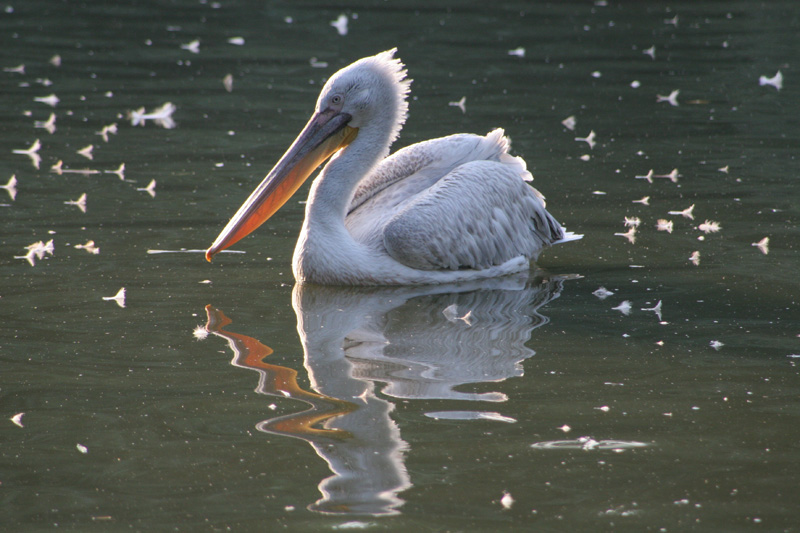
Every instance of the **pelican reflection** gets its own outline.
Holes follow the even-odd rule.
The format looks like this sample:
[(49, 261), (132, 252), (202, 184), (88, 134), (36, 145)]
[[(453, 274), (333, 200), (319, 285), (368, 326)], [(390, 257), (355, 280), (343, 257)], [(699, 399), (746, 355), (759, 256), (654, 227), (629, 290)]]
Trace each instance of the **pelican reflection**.
[(481, 408), (465, 409), (461, 402), (503, 402), (508, 398), (500, 391), (474, 392), (474, 385), (523, 375), (522, 362), (536, 353), (527, 345), (533, 330), (549, 321), (538, 309), (561, 294), (563, 279), (543, 279), (522, 274), (515, 277), (485, 281), (475, 285), (375, 288), (336, 287), (296, 284), (292, 295), (305, 362), (312, 391), (305, 391), (296, 383), (297, 371), (265, 362), (272, 350), (254, 338), (225, 330), (230, 322), (222, 313), (208, 306), (207, 331), (226, 338), (234, 352), (233, 365), (259, 371), (258, 393), (301, 400), (311, 407), (302, 412), (267, 419), (257, 425), (257, 430), (304, 439), (328, 465), (333, 474), (318, 484), (322, 497), (308, 509), (327, 513), (379, 515), (396, 514), (404, 502), (398, 495), (412, 485), (404, 463), (411, 447), (402, 439), (399, 426), (392, 418), (393, 398), (447, 400), (446, 407), (453, 408), (452, 401), (459, 401), (455, 410), (441, 410), (428, 414), (436, 418), (480, 418), (513, 421), (496, 413), (484, 413)]

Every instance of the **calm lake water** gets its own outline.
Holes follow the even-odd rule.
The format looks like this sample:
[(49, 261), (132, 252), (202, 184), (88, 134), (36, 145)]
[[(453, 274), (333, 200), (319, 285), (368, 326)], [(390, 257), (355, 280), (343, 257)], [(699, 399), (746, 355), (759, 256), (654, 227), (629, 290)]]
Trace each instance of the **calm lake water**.
[[(796, 531), (800, 522), (800, 313), (798, 208), (800, 136), (800, 6), (793, 0), (766, 2), (354, 2), (330, 9), (315, 2), (198, 1), (142, 2), (5, 1), (0, 12), (0, 183), (16, 177), (16, 196), (1, 189), (0, 408), (0, 529), (11, 531), (252, 531), (293, 530)], [(327, 76), (356, 59), (394, 47), (414, 80), (409, 119), (396, 147), (455, 132), (483, 133), (504, 126), (558, 220), (585, 239), (546, 250), (531, 274), (469, 286), (380, 289), (294, 287), (290, 263), (308, 185), (260, 230), (208, 265), (200, 254), (301, 129)], [(170, 101), (174, 118), (133, 127), (130, 111), (154, 112)], [(640, 221), (631, 240), (625, 217)], [(344, 16), (346, 36), (329, 24)], [(26, 248), (42, 240), (41, 259)], [(124, 307), (111, 298), (125, 287)], [(465, 113), (452, 104), (465, 97)]]

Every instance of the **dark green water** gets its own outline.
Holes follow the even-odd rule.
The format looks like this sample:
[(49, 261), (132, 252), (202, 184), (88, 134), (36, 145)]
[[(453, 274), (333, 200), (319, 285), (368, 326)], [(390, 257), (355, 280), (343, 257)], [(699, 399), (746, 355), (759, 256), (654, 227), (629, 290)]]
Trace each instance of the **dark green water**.
[[(364, 2), (331, 7), (311, 2), (70, 2), (29, 0), (3, 3), (0, 15), (0, 182), (18, 179), (16, 199), (0, 189), (0, 308), (4, 322), (0, 332), (0, 529), (11, 531), (225, 531), (319, 530), (795, 531), (800, 520), (800, 386), (799, 231), (800, 77), (796, 74), (800, 34), (800, 8), (793, 2), (510, 2)], [(354, 60), (396, 46), (413, 79), (410, 115), (397, 147), (432, 137), (504, 127), (532, 171), (553, 215), (585, 239), (545, 251), (532, 275), (457, 288), (369, 290), (294, 288), (290, 264), (308, 186), (255, 234), (209, 265), (199, 253), (148, 253), (204, 249), (301, 129), (327, 76)], [(129, 110), (152, 110), (172, 101), (176, 127), (131, 126)], [(28, 264), (26, 245), (53, 239), (53, 253)], [(634, 244), (623, 237), (625, 216), (641, 219)], [(40, 167), (20, 153), (39, 138)], [(449, 321), (441, 311), (454, 304), (471, 319)], [(329, 24), (344, 13), (349, 32), (342, 36)], [(123, 286), (127, 290), (125, 308), (107, 300)], [(782, 71), (782, 90), (758, 81)], [(678, 168), (679, 178), (635, 179)], [(54, 133), (33, 125), (56, 114)], [(101, 249), (96, 255), (74, 247), (91, 240)], [(53, 94), (60, 100), (54, 108), (33, 99)], [(656, 101), (678, 89), (678, 106)], [(50, 171), (60, 159), (63, 170), (98, 170), (98, 174)], [(658, 219), (673, 221), (672, 233), (655, 229)], [(699, 225), (717, 221), (720, 231), (704, 234)], [(596, 133), (594, 149), (574, 138)], [(86, 192), (86, 213), (70, 204)], [(107, 142), (95, 132), (117, 123)], [(466, 114), (448, 104), (466, 96)], [(768, 254), (752, 245), (769, 236)], [(614, 293), (603, 300), (593, 293), (602, 286)], [(199, 54), (181, 47), (199, 38)], [(570, 115), (577, 121), (573, 132), (561, 124)], [(141, 190), (155, 179), (155, 198)], [(91, 143), (92, 160), (76, 153)], [(630, 315), (612, 309), (630, 301)], [(692, 219), (674, 213), (694, 206)], [(124, 181), (111, 172), (124, 163)], [(232, 93), (222, 84), (232, 74)]]

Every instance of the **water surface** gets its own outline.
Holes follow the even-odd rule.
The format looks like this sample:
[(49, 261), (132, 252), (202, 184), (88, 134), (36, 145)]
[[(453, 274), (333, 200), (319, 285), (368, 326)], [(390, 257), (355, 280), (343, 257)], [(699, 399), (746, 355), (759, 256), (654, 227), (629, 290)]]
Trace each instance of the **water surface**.
[[(800, 417), (797, 194), (800, 100), (794, 62), (800, 43), (800, 12), (793, 2), (556, 2), (350, 3), (345, 10), (308, 3), (222, 2), (133, 3), (28, 1), (6, 4), (0, 17), (1, 71), (0, 183), (17, 176), (16, 198), (0, 190), (3, 223), (0, 290), (2, 389), (2, 523), (10, 530), (326, 530), (360, 527), (378, 530), (603, 530), (668, 531), (793, 530), (800, 519), (795, 491), (800, 477)], [(409, 118), (397, 147), (449, 133), (505, 128), (556, 218), (585, 239), (546, 251), (530, 274), (462, 287), (366, 290), (295, 287), (289, 266), (308, 186), (257, 232), (208, 265), (200, 254), (300, 130), (326, 77), (353, 60), (396, 46), (413, 79)], [(144, 106), (149, 113), (168, 101), (176, 105), (174, 128), (132, 126), (128, 113)], [(53, 239), (54, 250), (31, 266), (23, 257), (29, 244)], [(639, 217), (635, 243), (625, 238), (625, 217)], [(39, 138), (40, 166), (20, 153)], [(343, 37), (329, 24), (342, 14), (349, 20)], [(780, 71), (782, 89), (758, 83)], [(33, 125), (57, 115), (53, 134)], [(107, 299), (126, 287), (125, 308)], [(101, 249), (97, 255), (75, 247), (91, 240)], [(53, 94), (60, 100), (54, 108), (33, 99)], [(677, 106), (656, 101), (678, 89)], [(672, 233), (656, 230), (658, 219), (672, 221)], [(86, 213), (71, 204), (86, 192)], [(117, 123), (106, 143), (97, 131)], [(60, 159), (63, 169), (101, 173), (51, 172)], [(91, 143), (92, 160), (76, 153)], [(595, 146), (578, 141), (595, 131)], [(692, 207), (694, 219), (672, 213)], [(678, 177), (642, 179), (650, 172)], [(155, 179), (155, 197), (142, 189)], [(451, 104), (465, 97), (465, 113)], [(124, 163), (124, 180), (111, 172)], [(574, 132), (561, 123), (574, 116)], [(768, 248), (753, 246), (769, 236)], [(232, 74), (233, 91), (222, 84)]]

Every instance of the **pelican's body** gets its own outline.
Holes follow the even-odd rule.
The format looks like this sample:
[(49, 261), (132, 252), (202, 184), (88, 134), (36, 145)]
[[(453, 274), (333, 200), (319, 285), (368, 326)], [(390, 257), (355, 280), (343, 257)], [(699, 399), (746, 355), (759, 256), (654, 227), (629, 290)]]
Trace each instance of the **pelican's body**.
[(296, 280), (323, 284), (370, 285), (393, 285), (452, 282), (498, 276), (526, 269), (545, 246), (581, 237), (565, 231), (546, 210), (542, 195), (525, 182), (531, 178), (522, 159), (508, 154), (509, 142), (498, 129), (485, 136), (459, 134), (415, 144), (388, 156), (391, 143), (395, 140), (406, 117), (408, 85), (402, 63), (393, 57), (393, 50), (357, 61), (333, 75), (321, 92), (314, 115), (290, 149), (239, 210), (207, 252), (207, 259), (247, 235), (276, 211), (322, 161), (335, 154), (312, 184), (306, 208), (306, 216), (294, 254), (293, 269)]

